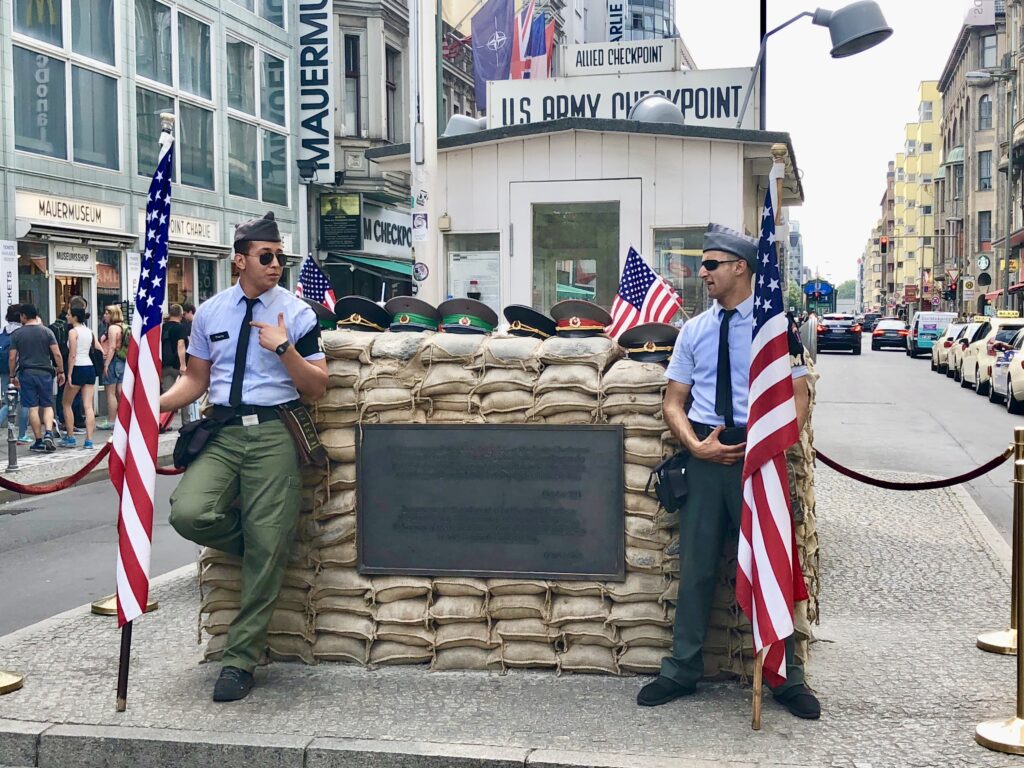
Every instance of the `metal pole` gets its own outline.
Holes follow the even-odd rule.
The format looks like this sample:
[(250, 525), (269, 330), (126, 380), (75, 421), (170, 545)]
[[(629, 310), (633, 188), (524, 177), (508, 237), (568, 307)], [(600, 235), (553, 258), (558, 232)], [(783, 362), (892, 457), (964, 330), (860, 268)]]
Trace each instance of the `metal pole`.
[(741, 128), (752, 93), (754, 85), (762, 66), (766, 51), (766, 47), (767, 41), (770, 36), (783, 29), (800, 19), (806, 16), (813, 18), (814, 14), (810, 12), (802, 12), (775, 28), (769, 31), (763, 35), (760, 46), (758, 55), (744, 96), (744, 100), (737, 119), (736, 128)]
[(1004, 125), (1006, 132), (1007, 158), (1005, 206), (1004, 243), (1004, 274), (1002, 302), (1002, 309), (1009, 309), (1010, 267), (1012, 219), (1012, 142), (1012, 111), (1006, 106), (1012, 92), (1010, 88), (1011, 78), (1005, 78), (1003, 91), (1002, 106), (1005, 117)]
[(13, 472), (18, 470), (17, 439), (16, 433), (18, 416), (19, 394), (17, 389), (10, 383), (6, 394), (8, 410), (8, 429), (7, 433), (8, 459), (7, 472)]
[[(766, 50), (762, 57), (759, 79), (759, 126), (762, 131), (766, 130)], [(767, 0), (760, 0), (760, 16), (759, 41), (762, 45), (767, 35)]]
[(436, 34), (435, 38), (436, 48), (436, 93), (435, 97), (437, 116), (437, 123), (436, 132), (438, 136), (445, 130), (447, 120), (444, 109), (443, 94), (443, 0), (436, 0), (436, 20), (435, 24)]

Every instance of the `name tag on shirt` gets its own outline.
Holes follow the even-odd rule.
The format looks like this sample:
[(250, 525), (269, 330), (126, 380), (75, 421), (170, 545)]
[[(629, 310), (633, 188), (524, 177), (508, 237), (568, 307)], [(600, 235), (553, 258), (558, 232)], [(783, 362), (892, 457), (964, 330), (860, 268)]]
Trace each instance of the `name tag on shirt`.
[(219, 332), (210, 335), (211, 342), (216, 342), (225, 340), (229, 339), (229, 332)]

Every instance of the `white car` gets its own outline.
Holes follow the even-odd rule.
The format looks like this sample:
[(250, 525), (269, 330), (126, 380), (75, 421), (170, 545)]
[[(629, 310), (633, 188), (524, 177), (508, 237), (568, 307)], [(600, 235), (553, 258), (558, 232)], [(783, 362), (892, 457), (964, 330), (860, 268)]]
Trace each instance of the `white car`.
[(993, 347), (998, 342), (1009, 343), (1024, 326), (1024, 322), (1017, 311), (1000, 310), (995, 317), (990, 317), (977, 334), (977, 340), (971, 343), (963, 354), (961, 364), (961, 387), (966, 388), (974, 386), (978, 395), (987, 395), (992, 367), (997, 355)]
[(946, 376), (960, 382), (962, 357), (964, 352), (970, 344), (977, 340), (979, 331), (985, 323), (988, 318), (976, 318), (968, 322), (957, 336), (947, 352), (946, 363)]
[(1024, 414), (1024, 328), (1018, 332), (1011, 342), (1000, 342), (996, 344), (997, 357), (992, 367), (991, 386), (988, 396), (990, 402), (997, 403), (1005, 402), (1008, 411), (1012, 414)]
[(958, 335), (965, 327), (967, 323), (957, 322), (951, 322), (931, 347), (931, 370), (941, 374), (946, 374), (947, 370), (946, 358), (949, 351)]

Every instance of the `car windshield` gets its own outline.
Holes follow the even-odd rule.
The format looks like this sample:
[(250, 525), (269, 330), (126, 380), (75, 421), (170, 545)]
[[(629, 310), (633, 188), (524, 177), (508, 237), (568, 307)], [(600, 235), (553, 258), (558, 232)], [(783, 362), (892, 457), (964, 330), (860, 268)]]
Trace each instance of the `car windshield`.
[(907, 328), (906, 323), (900, 320), (883, 320), (878, 323), (877, 328), (881, 330), (902, 330)]
[(1004, 326), (998, 330), (995, 336), (995, 341), (1009, 343), (1015, 338), (1017, 334), (1023, 326)]
[(956, 338), (960, 332), (964, 329), (964, 324), (951, 324), (946, 330), (944, 335), (949, 338)]
[(965, 338), (970, 338), (980, 326), (980, 323), (970, 323), (965, 326), (957, 336), (956, 339)]

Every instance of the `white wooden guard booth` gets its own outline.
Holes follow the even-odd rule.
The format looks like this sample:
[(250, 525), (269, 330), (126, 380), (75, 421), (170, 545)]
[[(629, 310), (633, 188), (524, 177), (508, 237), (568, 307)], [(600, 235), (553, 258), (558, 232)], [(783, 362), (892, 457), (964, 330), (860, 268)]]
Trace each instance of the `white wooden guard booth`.
[[(800, 205), (804, 196), (789, 135), (784, 133), (596, 118), (565, 118), (556, 120), (494, 128), (438, 140), (438, 167), (432, 190), (439, 214), (426, 235), (434, 240), (435, 263), (426, 263), (430, 276), (420, 287), (420, 297), (433, 303), (474, 290), (498, 312), (507, 304), (527, 304), (545, 311), (560, 298), (583, 298), (610, 307), (622, 268), (631, 245), (682, 292), (687, 312), (702, 311), (705, 299), (697, 275), (703, 231), (710, 220), (756, 234), (772, 161), (771, 146), (782, 143), (788, 150), (782, 205)], [(368, 150), (367, 157), (386, 171), (409, 171), (408, 144)]]

